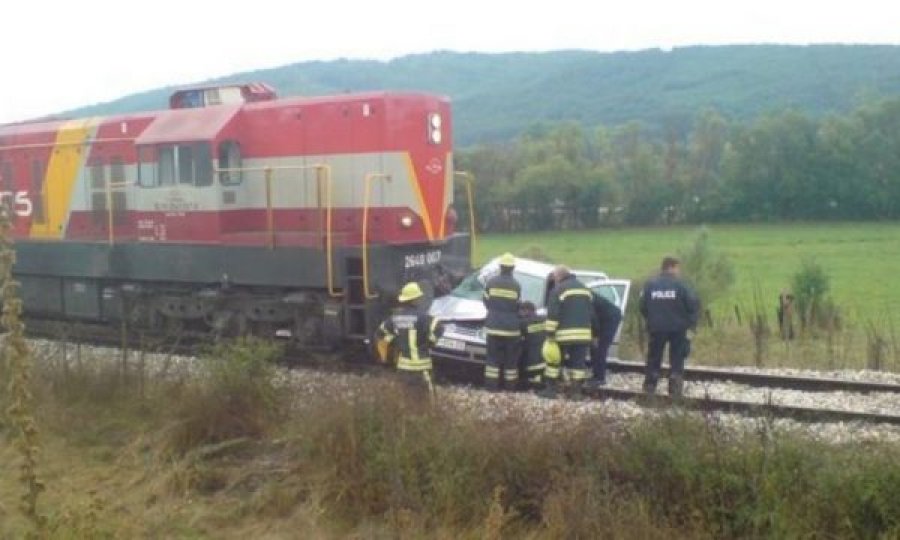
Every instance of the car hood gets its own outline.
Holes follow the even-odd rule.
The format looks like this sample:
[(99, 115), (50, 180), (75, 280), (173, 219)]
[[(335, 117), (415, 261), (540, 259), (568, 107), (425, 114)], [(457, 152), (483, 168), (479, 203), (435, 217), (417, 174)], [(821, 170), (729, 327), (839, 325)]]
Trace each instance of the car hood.
[(429, 311), (429, 315), (448, 321), (479, 321), (486, 319), (486, 309), (482, 301), (469, 299), (451, 295), (448, 295), (434, 300)]

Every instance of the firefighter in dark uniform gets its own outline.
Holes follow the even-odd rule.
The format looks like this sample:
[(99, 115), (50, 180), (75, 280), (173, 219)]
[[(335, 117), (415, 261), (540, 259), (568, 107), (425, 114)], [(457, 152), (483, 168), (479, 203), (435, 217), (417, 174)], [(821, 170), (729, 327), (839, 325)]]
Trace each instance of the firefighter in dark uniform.
[(694, 292), (680, 280), (680, 263), (675, 257), (664, 257), (661, 267), (661, 273), (647, 282), (644, 286), (640, 299), (640, 312), (646, 321), (649, 339), (644, 390), (648, 393), (655, 393), (659, 377), (664, 349), (668, 344), (669, 350), (670, 374), (668, 384), (668, 393), (675, 398), (682, 394), (684, 365), (690, 350), (690, 342), (686, 333), (695, 328), (699, 317), (699, 302)]
[(554, 349), (554, 343), (558, 345), (562, 371), (549, 365), (545, 373), (548, 394), (554, 394), (561, 374), (570, 382), (574, 390), (578, 390), (588, 377), (587, 358), (592, 338), (591, 329), (593, 314), (593, 293), (587, 288), (563, 265), (553, 270), (554, 287), (549, 296), (547, 319), (547, 340), (551, 346), (546, 349)]
[(542, 388), (543, 384), (543, 375), (546, 367), (542, 352), (546, 334), (546, 317), (542, 316), (537, 313), (536, 307), (532, 302), (526, 301), (521, 304), (520, 314), (522, 325), (522, 333), (524, 337), (524, 362), (529, 388), (535, 390)]
[(489, 280), (485, 286), (483, 299), (487, 312), (485, 327), (487, 343), (487, 351), (484, 375), (485, 385), (488, 389), (497, 390), (500, 386), (501, 369), (506, 390), (515, 389), (519, 376), (519, 361), (521, 354), (521, 333), (519, 313), (519, 303), (521, 295), (521, 286), (513, 276), (515, 257), (507, 252), (499, 259), (500, 273)]
[(593, 373), (593, 379), (589, 382), (590, 386), (602, 386), (606, 384), (607, 357), (623, 317), (622, 312), (612, 301), (595, 292), (593, 300), (593, 319), (592, 323), (593, 339), (590, 356)]
[(428, 315), (427, 306), (423, 305), (424, 294), (418, 283), (410, 282), (403, 287), (398, 297), (399, 305), (381, 325), (376, 334), (376, 344), (379, 348), (379, 354), (383, 360), (387, 357), (386, 348), (393, 343), (397, 351), (397, 370), (411, 387), (426, 390), (429, 395), (433, 395), (432, 370), (433, 366), (429, 353), (430, 346), (435, 343), (440, 332), (439, 320)]

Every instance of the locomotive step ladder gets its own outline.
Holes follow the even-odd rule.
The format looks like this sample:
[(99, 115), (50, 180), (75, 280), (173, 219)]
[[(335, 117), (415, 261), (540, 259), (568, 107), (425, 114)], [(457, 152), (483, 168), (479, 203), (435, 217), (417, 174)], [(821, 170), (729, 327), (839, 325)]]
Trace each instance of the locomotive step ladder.
[(346, 276), (343, 300), (344, 304), (344, 327), (346, 331), (346, 336), (351, 339), (368, 339), (374, 331), (372, 317), (372, 306), (366, 297), (364, 284), (365, 280), (363, 262), (361, 257), (348, 257), (345, 262)]

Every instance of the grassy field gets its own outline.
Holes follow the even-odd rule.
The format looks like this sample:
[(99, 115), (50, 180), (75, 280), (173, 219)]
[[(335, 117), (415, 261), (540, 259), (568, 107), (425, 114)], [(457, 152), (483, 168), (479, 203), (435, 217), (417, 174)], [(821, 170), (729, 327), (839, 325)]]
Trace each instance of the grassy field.
[[(779, 292), (789, 284), (791, 276), (799, 267), (803, 257), (813, 257), (827, 269), (832, 279), (832, 295), (848, 316), (882, 317), (893, 311), (893, 306), (900, 305), (900, 284), (896, 280), (900, 262), (900, 223), (802, 223), (769, 225), (717, 225), (709, 227), (711, 243), (730, 257), (736, 269), (736, 281), (732, 291), (712, 308), (730, 310), (735, 303), (744, 305), (750, 302), (754, 286), (758, 283), (766, 300), (771, 299), (773, 311)], [(508, 250), (518, 254), (532, 247), (538, 247), (554, 261), (581, 268), (602, 269), (612, 276), (639, 279), (654, 272), (662, 256), (674, 252), (689, 243), (697, 229), (693, 227), (671, 227), (667, 228), (633, 228), (484, 236), (479, 240), (478, 259), (483, 260)]]
[[(46, 488), (36, 506), (43, 519), (34, 538), (77, 540), (152, 538), (470, 539), (474, 540), (586, 538), (646, 539), (779, 538), (899, 538), (900, 448), (889, 443), (830, 445), (785, 430), (763, 419), (752, 432), (735, 432), (714, 421), (675, 414), (630, 422), (627, 430), (601, 413), (565, 424), (537, 423), (528, 415), (485, 416), (437, 396), (432, 408), (389, 381), (375, 377), (341, 384), (297, 378), (289, 386), (273, 367), (271, 344), (248, 342), (224, 345), (188, 368), (163, 372), (141, 371), (139, 361), (124, 369), (117, 355), (86, 353), (81, 362), (48, 348), (35, 365), (33, 416), (44, 444), (35, 468)], [(26, 538), (28, 527), (17, 507), (24, 484), (19, 480), (20, 432), (0, 413), (0, 540)], [(10, 378), (0, 361), (0, 384)]]

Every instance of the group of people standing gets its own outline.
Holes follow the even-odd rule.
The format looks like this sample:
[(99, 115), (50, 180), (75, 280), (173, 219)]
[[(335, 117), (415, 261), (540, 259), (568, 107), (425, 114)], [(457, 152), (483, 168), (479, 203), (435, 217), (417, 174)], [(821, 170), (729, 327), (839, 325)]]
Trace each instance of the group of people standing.
[[(546, 315), (542, 317), (532, 302), (522, 301), (521, 287), (514, 275), (516, 258), (508, 253), (499, 258), (499, 273), (485, 283), (483, 299), (487, 312), (485, 324), (487, 343), (484, 377), (485, 385), (490, 390), (519, 389), (522, 383), (544, 395), (556, 395), (562, 381), (567, 381), (569, 390), (597, 388), (606, 384), (607, 356), (623, 317), (620, 308), (608, 299), (590, 290), (566, 266), (557, 266), (551, 274), (552, 286), (548, 297)], [(677, 259), (667, 256), (663, 261), (660, 274), (646, 282), (641, 294), (639, 309), (646, 322), (649, 338), (644, 390), (650, 394), (656, 391), (664, 350), (668, 345), (670, 362), (669, 395), (678, 396), (682, 394), (684, 365), (690, 350), (689, 332), (696, 327), (700, 306), (693, 291), (680, 280), (680, 265)], [(397, 369), (416, 384), (432, 389), (431, 373), (432, 365), (428, 351), (442, 331), (438, 320), (429, 316), (421, 304), (425, 294), (415, 282), (405, 285), (398, 298), (399, 306), (378, 330), (379, 343), (397, 343)], [(527, 379), (520, 382), (520, 371)]]
[(504, 388), (511, 390), (519, 388), (520, 364), (524, 361), (528, 387), (550, 394), (554, 394), (561, 379), (569, 380), (573, 387), (603, 385), (606, 377), (606, 357), (622, 319), (622, 312), (615, 304), (588, 289), (569, 269), (563, 266), (556, 267), (551, 274), (553, 286), (548, 299), (546, 316), (539, 316), (533, 302), (521, 302), (521, 287), (514, 277), (515, 258), (508, 252), (499, 259), (500, 273), (486, 282), (483, 299), (488, 312), (485, 325), (487, 346), (484, 376), (486, 388), (493, 390)]

